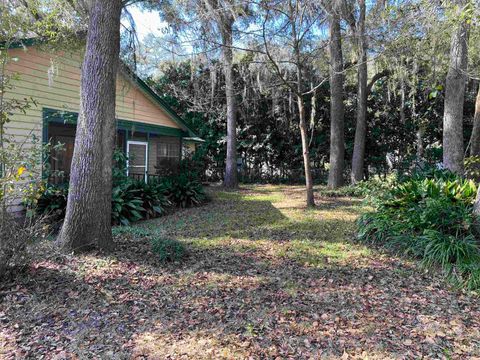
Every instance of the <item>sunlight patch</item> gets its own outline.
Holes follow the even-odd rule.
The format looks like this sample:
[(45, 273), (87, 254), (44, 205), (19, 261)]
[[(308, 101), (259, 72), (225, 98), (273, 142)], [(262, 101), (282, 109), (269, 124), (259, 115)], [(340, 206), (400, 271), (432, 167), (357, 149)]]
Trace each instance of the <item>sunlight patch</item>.
[(188, 332), (184, 334), (168, 335), (159, 334), (151, 332), (137, 336), (134, 340), (133, 357), (146, 357), (150, 359), (162, 359), (176, 357), (185, 357), (197, 359), (225, 359), (242, 358), (246, 355), (243, 349), (236, 346), (232, 346), (226, 341), (225, 336), (219, 333), (215, 333)]

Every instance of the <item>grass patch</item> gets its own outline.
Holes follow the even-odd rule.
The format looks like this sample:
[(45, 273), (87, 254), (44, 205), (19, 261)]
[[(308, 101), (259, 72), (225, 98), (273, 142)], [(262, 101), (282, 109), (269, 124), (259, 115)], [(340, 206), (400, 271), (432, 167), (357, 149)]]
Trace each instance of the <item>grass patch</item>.
[(152, 250), (158, 257), (162, 262), (172, 262), (177, 261), (183, 258), (186, 253), (186, 249), (184, 245), (180, 242), (176, 240), (172, 239), (155, 236), (151, 241), (152, 246)]
[(365, 247), (341, 242), (332, 242), (304, 240), (294, 240), (280, 248), (277, 252), (278, 256), (294, 260), (307, 266), (322, 267), (329, 265), (334, 265), (345, 264), (345, 261), (351, 259), (372, 255), (369, 249)]

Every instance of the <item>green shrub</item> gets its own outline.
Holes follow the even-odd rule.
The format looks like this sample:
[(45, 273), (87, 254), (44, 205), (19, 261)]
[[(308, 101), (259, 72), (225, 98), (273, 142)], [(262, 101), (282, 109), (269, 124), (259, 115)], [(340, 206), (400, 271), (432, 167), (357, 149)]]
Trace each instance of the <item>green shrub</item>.
[(136, 188), (130, 183), (126, 183), (126, 184), (115, 186), (112, 191), (112, 223), (115, 224), (128, 225), (132, 222), (138, 221), (144, 218), (145, 209), (142, 207), (143, 201), (140, 194), (140, 190)]
[[(184, 172), (184, 174), (146, 183), (140, 180), (134, 180), (126, 176), (126, 156), (120, 151), (116, 150), (114, 154), (112, 201), (112, 223), (116, 225), (128, 225), (139, 220), (157, 217), (165, 214), (170, 206), (189, 207), (198, 205), (207, 200), (204, 190), (195, 173)], [(39, 215), (47, 215), (52, 216), (56, 221), (64, 219), (68, 195), (68, 183), (60, 185), (48, 185), (33, 209)]]
[(184, 257), (186, 252), (185, 246), (180, 242), (174, 239), (164, 238), (160, 236), (156, 235), (151, 240), (152, 250), (158, 257), (162, 262), (172, 262), (177, 261)]
[(68, 183), (58, 185), (47, 185), (44, 191), (38, 199), (35, 210), (37, 214), (46, 215), (50, 217), (50, 219), (55, 221), (63, 219), (65, 215), (66, 208), (68, 196)]
[(131, 181), (130, 188), (138, 190), (138, 195), (142, 202), (142, 207), (144, 212), (147, 219), (152, 218), (163, 215), (167, 212), (168, 207), (170, 207), (171, 203), (168, 198), (165, 194), (165, 188), (163, 184), (157, 181), (146, 183), (140, 180)]
[(421, 259), (424, 265), (430, 267), (441, 267), (450, 278), (455, 278), (465, 286), (470, 288), (480, 283), (480, 250), (474, 229), (475, 219), (472, 210), (476, 192), (476, 187), (474, 182), (460, 178), (453, 174), (445, 171), (434, 171), (427, 174), (417, 174), (405, 179), (390, 190), (379, 194), (372, 202), (375, 207), (374, 211), (364, 214), (358, 221), (359, 229), (358, 236), (360, 240), (381, 245), (392, 251), (399, 252)]
[(372, 194), (377, 194), (384, 191), (390, 190), (394, 185), (396, 181), (395, 175), (392, 174), (385, 178), (381, 178), (376, 176), (368, 180), (362, 181), (354, 185), (349, 185), (336, 189), (332, 189), (324, 188), (319, 191), (321, 196), (334, 197), (366, 197)]
[(195, 206), (199, 205), (208, 200), (202, 185), (199, 181), (191, 177), (187, 174), (182, 174), (180, 175), (166, 178), (162, 180), (162, 184), (165, 194), (174, 205), (184, 208)]

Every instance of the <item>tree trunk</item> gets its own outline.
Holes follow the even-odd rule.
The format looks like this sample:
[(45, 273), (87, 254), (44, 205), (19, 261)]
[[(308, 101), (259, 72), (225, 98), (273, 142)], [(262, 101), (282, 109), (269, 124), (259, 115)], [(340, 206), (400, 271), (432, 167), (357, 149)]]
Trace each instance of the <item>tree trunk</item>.
[[(443, 163), (446, 168), (459, 174), (463, 174), (463, 158), (464, 154), (463, 141), (463, 112), (465, 88), (468, 53), (467, 55), (468, 25), (464, 20), (459, 26), (452, 36), (450, 55), (450, 64), (446, 80), (446, 87), (444, 107), (443, 132)], [(461, 0), (457, 3), (461, 8), (465, 4), (465, 0)]]
[[(296, 73), (297, 81), (296, 88), (297, 102), (299, 114), (299, 124), (301, 136), (303, 161), (306, 187), (306, 201), (307, 207), (315, 207), (313, 187), (309, 150), (309, 145), (308, 132), (306, 122), (305, 109), (303, 95), (303, 77), (301, 51), (301, 41), (298, 37), (296, 24), (292, 21), (292, 41), (296, 64)], [(290, 12), (294, 13), (293, 9), (290, 3)]]
[(367, 45), (365, 35), (365, 17), (366, 9), (365, 0), (359, 0), (360, 13), (359, 17), (357, 33), (358, 39), (359, 63), (357, 71), (358, 84), (357, 95), (357, 112), (356, 127), (352, 163), (351, 182), (354, 184), (363, 180), (364, 174), (363, 175), (366, 140), (367, 126), (366, 118), (367, 112), (367, 79), (368, 75), (367, 62)]
[(94, 246), (109, 250), (113, 245), (111, 225), (112, 162), (115, 132), (115, 112), (116, 80), (119, 58), (121, 0), (99, 1), (92, 1), (90, 8), (86, 50), (82, 67), (81, 81), (80, 110), (77, 127), (74, 151), (72, 161), (68, 200), (65, 219), (58, 241), (63, 246), (71, 250), (81, 250)]
[(330, 16), (330, 72), (331, 104), (330, 108), (331, 114), (330, 154), (330, 167), (328, 181), (328, 188), (337, 188), (343, 185), (344, 155), (345, 151), (344, 136), (344, 103), (343, 84), (344, 80), (343, 69), (343, 62), (341, 40), (340, 18), (335, 9)]
[(305, 119), (305, 112), (303, 98), (299, 95), (297, 98), (299, 112), (299, 116), (300, 120), (299, 125), (301, 134), (302, 148), (303, 159), (304, 165), (304, 169), (306, 184), (306, 197), (307, 207), (315, 207), (313, 187), (313, 182), (311, 172), (308, 136), (307, 127)]
[(223, 25), (222, 33), (223, 49), (223, 55), (225, 78), (226, 104), (227, 108), (227, 145), (226, 166), (224, 182), (224, 186), (227, 188), (238, 188), (236, 134), (236, 105), (234, 89), (233, 61), (232, 44), (232, 33), (233, 19), (226, 21)]
[(479, 218), (480, 218), (480, 184), (478, 188), (476, 200), (474, 205), (474, 209), (473, 213)]
[(480, 156), (480, 82), (476, 98), (475, 112), (472, 132), (470, 140), (470, 156)]
[(417, 165), (421, 167), (423, 167), (423, 162), (425, 150), (424, 149), (423, 139), (424, 133), (423, 125), (419, 124), (418, 128), (416, 132), (416, 157)]

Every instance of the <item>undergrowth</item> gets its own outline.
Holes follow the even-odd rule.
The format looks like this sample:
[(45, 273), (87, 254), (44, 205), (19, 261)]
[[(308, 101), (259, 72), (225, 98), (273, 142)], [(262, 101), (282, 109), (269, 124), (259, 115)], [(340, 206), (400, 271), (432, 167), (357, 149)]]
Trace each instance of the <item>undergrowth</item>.
[(463, 179), (446, 171), (437, 171), (426, 174), (417, 174), (401, 179), (392, 189), (381, 191), (371, 197), (370, 202), (374, 210), (363, 215), (358, 222), (359, 229), (358, 236), (360, 240), (382, 246), (396, 253), (400, 253), (420, 259), (423, 265), (429, 268), (436, 267), (441, 268), (446, 276), (456, 284), (469, 289), (480, 289), (480, 249), (475, 227), (476, 220), (472, 211), (477, 189), (474, 181)]

